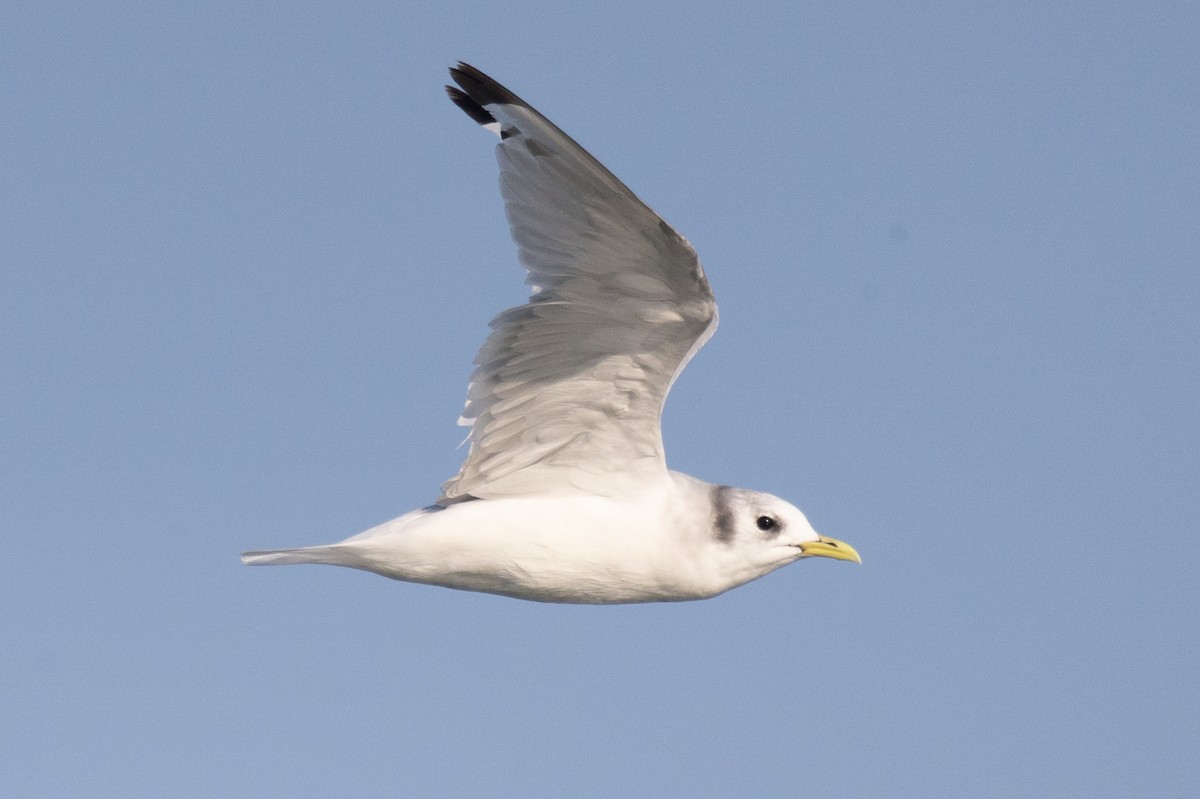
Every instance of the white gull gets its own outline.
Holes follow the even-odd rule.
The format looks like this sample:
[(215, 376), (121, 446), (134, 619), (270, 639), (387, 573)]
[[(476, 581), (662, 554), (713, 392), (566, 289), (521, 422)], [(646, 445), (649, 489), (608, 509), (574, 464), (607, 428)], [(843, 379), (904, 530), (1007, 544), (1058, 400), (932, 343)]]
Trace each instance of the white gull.
[(546, 602), (611, 603), (694, 600), (715, 596), (802, 558), (816, 556), (862, 562), (849, 544), (816, 534), (801, 510), (770, 494), (708, 483), (667, 468), (660, 430), (660, 413), (674, 379), (717, 327), (717, 306), (693, 247), (592, 156), (522, 99), (477, 69), (462, 63), (449, 71), (459, 87), (446, 87), (451, 100), (482, 126), (501, 137), (497, 150), (505, 209), (532, 292), (528, 303), (499, 314), (478, 356), (461, 422), (471, 426), (469, 453), (458, 474), (445, 483), (437, 502), (332, 545), (243, 553), (243, 562), (253, 565), (315, 563), (363, 569), (395, 579)]

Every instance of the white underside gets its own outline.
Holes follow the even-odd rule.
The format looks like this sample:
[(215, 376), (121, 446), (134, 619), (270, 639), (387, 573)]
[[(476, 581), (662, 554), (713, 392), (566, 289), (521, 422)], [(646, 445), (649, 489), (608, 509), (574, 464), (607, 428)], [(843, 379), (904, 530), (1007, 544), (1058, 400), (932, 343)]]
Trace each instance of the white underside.
[(395, 579), (547, 602), (616, 603), (689, 600), (710, 597), (761, 575), (759, 570), (732, 572), (711, 541), (711, 522), (705, 484), (675, 472), (666, 481), (620, 501), (594, 496), (463, 501), (440, 510), (412, 512), (339, 543), (327, 546), (246, 554), (248, 564), (321, 563), (362, 569)]

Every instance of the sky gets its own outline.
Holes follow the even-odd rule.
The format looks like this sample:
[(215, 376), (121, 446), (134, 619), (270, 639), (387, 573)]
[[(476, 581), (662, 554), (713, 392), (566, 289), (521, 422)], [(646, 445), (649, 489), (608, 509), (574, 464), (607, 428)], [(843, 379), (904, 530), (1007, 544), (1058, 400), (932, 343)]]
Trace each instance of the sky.
[[(1195, 547), (1200, 503), (1200, 7), (1193, 3), (314, 3), (18, 3), (0, 31), (0, 609), (0, 795), (41, 797), (568, 796), (1192, 797), (1200, 794), (1200, 573)], [(865, 564), (803, 561), (708, 602), (608, 607), (554, 606), (395, 582), (332, 567), (244, 568), (240, 550), (333, 542), (431, 501), (465, 454), (457, 421), (473, 357), (493, 315), (526, 295), (497, 190), (492, 138), (445, 99), (446, 69), (461, 58), (494, 75), (585, 146), (696, 246), (721, 306), (721, 328), (675, 385), (663, 421), (670, 467), (713, 481), (774, 492), (801, 507), (818, 530), (854, 544)]]

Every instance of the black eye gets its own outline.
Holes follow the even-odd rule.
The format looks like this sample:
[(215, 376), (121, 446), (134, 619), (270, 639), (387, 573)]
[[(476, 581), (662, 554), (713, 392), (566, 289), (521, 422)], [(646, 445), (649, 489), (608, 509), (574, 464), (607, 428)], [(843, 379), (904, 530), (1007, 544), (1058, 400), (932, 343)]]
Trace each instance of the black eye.
[(776, 520), (768, 516), (761, 516), (756, 519), (756, 524), (759, 530), (764, 532), (769, 531), (775, 528), (777, 524)]

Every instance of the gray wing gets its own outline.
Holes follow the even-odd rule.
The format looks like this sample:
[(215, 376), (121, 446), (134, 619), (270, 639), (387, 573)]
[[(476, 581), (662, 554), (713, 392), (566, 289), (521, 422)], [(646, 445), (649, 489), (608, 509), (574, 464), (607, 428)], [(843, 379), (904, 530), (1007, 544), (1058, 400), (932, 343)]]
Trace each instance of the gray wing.
[(665, 476), (666, 466), (660, 430), (661, 407), (677, 374), (716, 328), (718, 310), (694, 249), (591, 155), (525, 102), (477, 69), (462, 63), (449, 71), (460, 88), (446, 86), (450, 98), (479, 124), (501, 136), (497, 151), (505, 210), (533, 293), (526, 304), (501, 313), (491, 323), (492, 332), (476, 358), (462, 421), (471, 425), (469, 453), (458, 474), (444, 484), (440, 504), (463, 499), (580, 492), (615, 496), (625, 484)]

